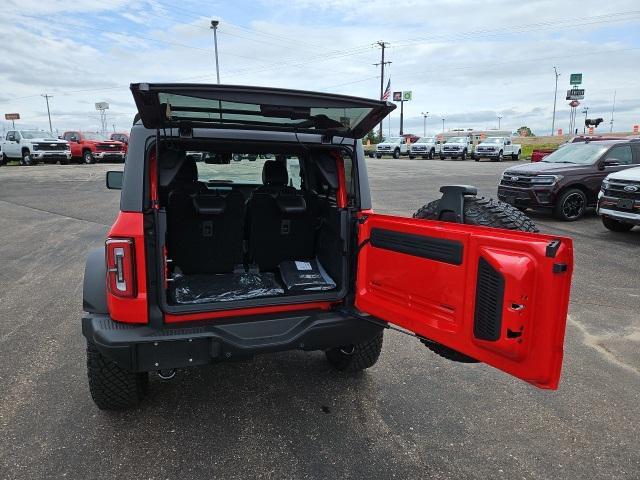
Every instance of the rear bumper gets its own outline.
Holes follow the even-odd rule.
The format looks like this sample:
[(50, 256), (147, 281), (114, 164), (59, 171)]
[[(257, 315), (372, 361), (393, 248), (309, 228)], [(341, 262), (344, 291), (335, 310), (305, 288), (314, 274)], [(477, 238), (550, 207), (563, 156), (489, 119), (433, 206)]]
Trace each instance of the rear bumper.
[(134, 371), (151, 371), (204, 365), (221, 361), (245, 359), (261, 353), (294, 350), (321, 350), (362, 342), (375, 336), (384, 327), (338, 312), (298, 312), (296, 316), (285, 317), (272, 315), (266, 316), (240, 318), (226, 324), (219, 320), (195, 322), (189, 324), (169, 325), (159, 328), (114, 322), (108, 315), (89, 314), (85, 312), (82, 319), (82, 331), (87, 340), (93, 342), (102, 354), (123, 368)]

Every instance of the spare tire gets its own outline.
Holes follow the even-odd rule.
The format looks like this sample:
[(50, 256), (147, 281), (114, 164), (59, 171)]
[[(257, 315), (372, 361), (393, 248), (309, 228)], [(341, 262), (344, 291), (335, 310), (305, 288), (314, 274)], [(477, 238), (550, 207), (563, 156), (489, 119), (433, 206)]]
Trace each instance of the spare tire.
[[(473, 197), (465, 197), (463, 209), (464, 224), (531, 232), (539, 232), (533, 221), (521, 211), (506, 203), (492, 199)], [(443, 345), (427, 339), (421, 339), (422, 343), (435, 353), (449, 360), (465, 363), (477, 363), (475, 359)], [(432, 220), (438, 220), (438, 208), (440, 200), (435, 200), (423, 206), (414, 213), (413, 218)]]

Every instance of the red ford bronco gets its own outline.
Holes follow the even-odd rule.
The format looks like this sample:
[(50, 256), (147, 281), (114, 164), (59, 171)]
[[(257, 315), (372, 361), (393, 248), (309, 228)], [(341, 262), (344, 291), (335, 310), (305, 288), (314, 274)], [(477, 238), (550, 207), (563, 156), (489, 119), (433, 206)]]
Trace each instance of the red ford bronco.
[[(149, 371), (171, 378), (176, 369), (250, 358), (256, 354), (297, 349), (325, 351), (329, 365), (340, 371), (358, 371), (372, 366), (380, 356), (384, 328), (398, 329), (415, 337), (435, 353), (459, 362), (483, 362), (543, 389), (558, 388), (573, 261), (572, 242), (567, 238), (539, 234), (530, 219), (508, 204), (476, 197), (476, 189), (469, 186), (442, 186), (443, 197), (420, 208), (412, 218), (376, 214), (372, 209), (365, 158), (360, 139), (396, 107), (391, 103), (354, 97), (262, 87), (176, 84), (133, 84), (131, 88), (139, 113), (132, 128), (124, 172), (107, 172), (107, 187), (121, 189), (120, 211), (103, 248), (89, 253), (84, 278), (82, 331), (87, 341), (88, 378), (92, 398), (100, 409), (120, 409), (137, 405), (147, 390)], [(189, 151), (207, 152), (199, 163), (185, 153)]]

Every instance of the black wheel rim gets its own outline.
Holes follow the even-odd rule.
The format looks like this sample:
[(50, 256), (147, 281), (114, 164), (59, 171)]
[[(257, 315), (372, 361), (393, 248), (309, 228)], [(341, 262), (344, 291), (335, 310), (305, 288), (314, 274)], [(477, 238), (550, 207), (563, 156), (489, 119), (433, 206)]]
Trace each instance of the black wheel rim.
[(585, 201), (583, 195), (576, 192), (572, 193), (565, 198), (562, 209), (564, 215), (568, 218), (575, 218), (579, 217), (582, 213), (584, 209), (584, 205)]

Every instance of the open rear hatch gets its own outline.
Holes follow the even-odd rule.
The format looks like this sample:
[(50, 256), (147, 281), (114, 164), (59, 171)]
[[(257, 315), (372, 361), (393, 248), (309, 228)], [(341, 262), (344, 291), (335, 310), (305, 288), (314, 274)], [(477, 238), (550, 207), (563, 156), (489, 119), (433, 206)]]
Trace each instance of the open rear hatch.
[(362, 138), (396, 108), (394, 104), (382, 101), (342, 95), (263, 87), (199, 84), (160, 84), (138, 83), (130, 86), (143, 125), (148, 128), (211, 128), (286, 131), (356, 138)]

